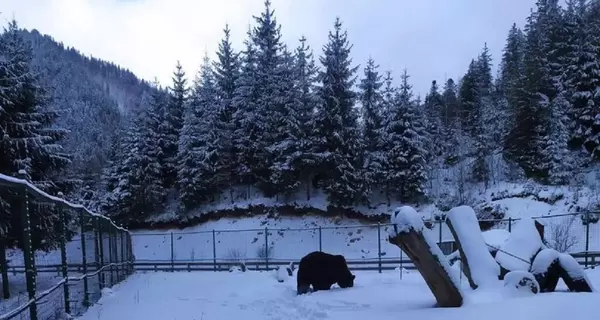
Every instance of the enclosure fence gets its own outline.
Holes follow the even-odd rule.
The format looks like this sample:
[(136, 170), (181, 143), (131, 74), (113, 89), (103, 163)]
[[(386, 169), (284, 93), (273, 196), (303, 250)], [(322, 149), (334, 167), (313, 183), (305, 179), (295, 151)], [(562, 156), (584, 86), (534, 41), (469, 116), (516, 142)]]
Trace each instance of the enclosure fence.
[[(148, 232), (138, 232), (132, 236), (136, 251), (135, 270), (143, 271), (224, 271), (243, 262), (249, 269), (266, 270), (298, 261), (305, 255), (313, 251), (321, 251), (345, 255), (351, 270), (388, 270), (400, 267), (409, 269), (413, 267), (412, 263), (397, 246), (391, 244), (387, 241), (388, 231), (394, 224), (381, 223), (368, 225), (294, 228), (263, 228), (239, 230), (211, 230), (191, 232), (182, 231)], [(544, 227), (544, 240), (547, 246), (562, 252), (569, 252), (584, 266), (595, 266), (596, 261), (600, 262), (600, 224), (596, 222), (600, 216), (599, 212), (586, 212), (560, 215), (532, 217)], [(425, 220), (425, 225), (429, 228), (443, 252), (448, 255), (457, 249), (454, 238), (445, 220)], [(482, 231), (498, 230), (514, 231), (521, 219), (492, 219), (478, 220)]]
[[(104, 288), (111, 287), (128, 277), (133, 271), (133, 252), (130, 232), (114, 223), (107, 217), (93, 213), (83, 206), (72, 204), (61, 198), (49, 195), (29, 183), (25, 172), (20, 172), (19, 178), (0, 175), (0, 200), (11, 199), (10, 215), (4, 206), (0, 205), (0, 218), (5, 221), (19, 222), (22, 227), (22, 233), (15, 237), (13, 233), (3, 232), (0, 224), (0, 262), (2, 277), (2, 293), (0, 303), (0, 320), (17, 319), (45, 320), (54, 319), (66, 319), (81, 315), (90, 306), (98, 301)], [(33, 250), (39, 243), (45, 243), (40, 238), (39, 232), (45, 232), (58, 243), (47, 251)], [(21, 250), (9, 249), (15, 242)], [(48, 217), (52, 217), (52, 223), (48, 223)]]

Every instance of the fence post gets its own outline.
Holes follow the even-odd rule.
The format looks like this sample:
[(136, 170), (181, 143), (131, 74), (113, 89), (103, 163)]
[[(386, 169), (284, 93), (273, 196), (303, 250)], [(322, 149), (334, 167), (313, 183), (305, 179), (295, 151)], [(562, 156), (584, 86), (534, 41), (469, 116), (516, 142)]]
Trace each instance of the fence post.
[(87, 264), (86, 249), (85, 232), (84, 209), (79, 209), (80, 227), (81, 250), (82, 254), (82, 270), (84, 275), (83, 279), (84, 289), (84, 298), (83, 303), (85, 307), (89, 306), (88, 282), (87, 273)]
[(512, 217), (509, 217), (508, 222), (509, 222), (508, 231), (511, 232), (512, 228)]
[[(101, 221), (99, 217), (96, 217), (97, 240), (98, 250), (98, 266), (99, 270), (103, 268), (104, 262), (103, 248), (104, 236), (102, 232), (102, 225)], [(98, 272), (99, 289), (102, 290), (104, 282), (103, 276), (105, 272), (102, 271)]]
[(438, 246), (440, 246), (441, 248), (442, 240), (442, 220), (440, 216), (438, 223), (439, 221), (439, 239)]
[(381, 248), (381, 225), (379, 221), (377, 224), (378, 246), (378, 270), (380, 274), (382, 271), (382, 264), (381, 253), (382, 255)]
[(585, 266), (587, 269), (588, 265), (588, 258), (589, 250), (590, 230), (590, 214), (589, 210), (587, 211), (586, 212), (586, 235), (585, 254)]
[(114, 283), (113, 270), (113, 264), (112, 266), (113, 260), (113, 244), (112, 246), (113, 240), (113, 231), (110, 224), (108, 223), (106, 224), (109, 226), (108, 235), (108, 245), (109, 265), (108, 269), (110, 273), (109, 277), (110, 281), (110, 283), (109, 287), (112, 287)]
[(319, 239), (319, 251), (323, 252), (322, 251), (322, 228), (320, 225), (318, 229), (319, 235), (318, 233)]
[[(36, 287), (35, 279), (36, 275), (31, 236), (31, 225), (29, 208), (28, 189), (27, 191), (28, 186), (24, 186), (22, 190), (23, 201), (22, 205), (23, 205), (21, 212), (21, 219), (23, 226), (23, 249), (24, 261), (26, 276), (26, 284), (28, 295), (28, 300), (30, 301), (35, 299)], [(31, 303), (29, 307), (30, 315), (30, 319), (34, 320), (38, 320), (37, 309), (37, 303)], [(27, 173), (23, 170), (19, 170), (19, 178), (27, 181)]]
[(214, 229), (212, 231), (212, 235), (213, 253), (213, 268), (216, 273), (217, 270), (216, 251), (216, 233)]
[(269, 270), (269, 253), (268, 236), (268, 229), (269, 228), (265, 227), (265, 258), (266, 270)]
[[(61, 261), (61, 265), (62, 277), (66, 281), (63, 285), (63, 290), (65, 305), (65, 313), (70, 315), (70, 301), (68, 281), (68, 262), (66, 249), (67, 235), (67, 218), (64, 209), (59, 206), (57, 208), (61, 223), (60, 249)], [(62, 192), (57, 195), (62, 198)]]
[(126, 276), (127, 270), (126, 271), (127, 268), (125, 262), (126, 262), (125, 255), (126, 257), (125, 251), (124, 233), (121, 229), (120, 232), (120, 241), (121, 253), (120, 262), (122, 273), (121, 272), (122, 278), (121, 280), (124, 280)]
[(0, 273), (1, 273), (3, 297), (5, 299), (9, 299), (10, 297), (10, 290), (8, 280), (8, 265), (6, 259), (6, 244), (3, 237), (1, 235), (0, 237)]

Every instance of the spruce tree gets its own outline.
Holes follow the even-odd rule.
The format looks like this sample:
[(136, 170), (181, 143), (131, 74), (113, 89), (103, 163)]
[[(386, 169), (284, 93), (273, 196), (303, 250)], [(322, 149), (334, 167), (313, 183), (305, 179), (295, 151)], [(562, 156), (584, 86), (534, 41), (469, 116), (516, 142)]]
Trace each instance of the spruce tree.
[(387, 160), (386, 184), (389, 188), (393, 199), (409, 202), (416, 201), (426, 194), (425, 184), (427, 180), (427, 169), (424, 130), (423, 123), (417, 107), (417, 102), (412, 99), (412, 89), (408, 81), (409, 76), (405, 70), (401, 79), (401, 84), (390, 113), (390, 118), (386, 128), (386, 144), (385, 153)]
[(383, 156), (381, 152), (383, 145), (382, 134), (383, 126), (382, 111), (383, 99), (381, 89), (383, 83), (377, 70), (378, 66), (370, 57), (364, 70), (364, 76), (359, 85), (360, 93), (360, 99), (362, 106), (362, 116), (363, 122), (362, 135), (364, 150), (364, 172), (363, 181), (369, 193), (382, 182), (383, 174)]
[(297, 142), (297, 151), (289, 157), (288, 162), (294, 167), (300, 181), (304, 182), (306, 190), (306, 195), (308, 201), (311, 197), (311, 189), (316, 169), (314, 156), (312, 152), (315, 139), (313, 135), (314, 131), (314, 120), (315, 108), (319, 103), (319, 99), (316, 84), (318, 72), (314, 59), (312, 50), (306, 43), (306, 39), (304, 36), (300, 38), (300, 45), (296, 50), (294, 60), (294, 78), (297, 102), (297, 118), (300, 128), (300, 138)]
[(347, 32), (342, 30), (342, 24), (338, 17), (335, 22), (333, 31), (329, 31), (328, 42), (324, 47), (324, 51), (320, 60), (323, 66), (323, 70), (319, 75), (322, 85), (320, 89), (320, 98), (322, 102), (317, 106), (317, 112), (315, 118), (315, 132), (314, 137), (320, 137), (315, 141), (314, 152), (318, 167), (318, 184), (326, 193), (330, 202), (335, 205), (351, 205), (359, 201), (364, 201), (365, 196), (362, 192), (363, 188), (360, 177), (360, 159), (356, 156), (360, 154), (361, 147), (360, 134), (357, 121), (358, 113), (355, 108), (356, 94), (352, 89), (355, 82), (356, 67), (351, 66), (352, 62), (350, 55), (351, 47), (347, 39)]
[(178, 145), (180, 132), (183, 125), (183, 113), (184, 113), (188, 90), (184, 72), (181, 65), (178, 60), (172, 79), (173, 83), (169, 89), (170, 95), (168, 104), (164, 112), (164, 120), (160, 130), (163, 134), (165, 139), (162, 146), (163, 154), (163, 158), (161, 161), (163, 167), (164, 185), (167, 189), (174, 187), (177, 181), (177, 174), (176, 167), (177, 163)]
[(257, 142), (260, 136), (260, 132), (263, 128), (264, 118), (257, 108), (258, 95), (257, 84), (256, 49), (250, 39), (251, 34), (249, 30), (248, 37), (245, 41), (245, 51), (243, 51), (241, 66), (241, 72), (236, 82), (232, 104), (235, 111), (233, 115), (233, 121), (235, 125), (234, 138), (234, 148), (238, 165), (236, 173), (240, 183), (246, 185), (249, 189), (257, 180), (253, 168), (257, 167), (260, 159), (260, 151)]
[(217, 53), (217, 60), (213, 63), (213, 67), (218, 94), (219, 104), (219, 129), (223, 135), (221, 142), (222, 155), (224, 158), (222, 161), (229, 173), (228, 180), (231, 200), (233, 203), (233, 185), (240, 180), (236, 175), (236, 170), (238, 166), (234, 139), (236, 127), (236, 123), (233, 120), (237, 110), (233, 102), (237, 82), (240, 75), (240, 66), (239, 53), (234, 52), (230, 39), (230, 30), (227, 24), (224, 30), (224, 36), (219, 45)]
[(574, 148), (584, 147), (588, 152), (596, 156), (600, 156), (600, 108), (600, 95), (597, 90), (600, 86), (600, 37), (598, 33), (598, 23), (594, 23), (593, 16), (587, 16), (588, 1), (578, 1), (573, 7), (576, 23), (576, 30), (570, 41), (575, 47), (571, 52), (574, 56), (570, 59), (571, 64), (568, 73), (567, 85), (572, 92), (571, 100), (572, 108), (570, 112), (571, 124), (570, 128), (571, 134), (570, 145)]
[(268, 195), (277, 194), (277, 188), (270, 183), (270, 179), (273, 155), (269, 153), (269, 147), (281, 143), (275, 134), (286, 115), (286, 109), (285, 102), (279, 99), (282, 89), (282, 84), (286, 81), (284, 73), (286, 69), (283, 65), (285, 61), (283, 56), (284, 46), (281, 40), (280, 26), (277, 22), (269, 0), (265, 0), (265, 9), (260, 16), (254, 17), (256, 24), (252, 31), (251, 39), (255, 48), (256, 68), (256, 77), (255, 81), (257, 93), (256, 112), (265, 120), (259, 124), (263, 127), (256, 134), (255, 142), (258, 161), (250, 168), (257, 181), (257, 186)]
[[(12, 20), (0, 36), (0, 117), (0, 149), (2, 153), (0, 160), (0, 173), (16, 177), (20, 170), (25, 170), (27, 180), (43, 190), (55, 194), (63, 190), (57, 174), (71, 162), (71, 156), (64, 151), (61, 142), (69, 132), (57, 126), (55, 121), (59, 113), (51, 106), (51, 100), (32, 61), (33, 57), (32, 47), (22, 37), (16, 21)], [(31, 224), (33, 237), (32, 242), (34, 249), (50, 249), (58, 242), (57, 231), (60, 221), (57, 211), (52, 207), (40, 205), (30, 207)], [(6, 210), (0, 226), (3, 230), (5, 241), (10, 246), (17, 244), (22, 247), (21, 235), (23, 227), (20, 215), (12, 211), (20, 206), (19, 199), (13, 191), (5, 190), (0, 193), (0, 208)]]
[(444, 153), (446, 148), (443, 138), (444, 138), (444, 132), (442, 118), (442, 113), (444, 109), (442, 97), (439, 92), (439, 88), (436, 81), (434, 80), (431, 85), (429, 93), (425, 96), (424, 110), (424, 114), (426, 118), (426, 131), (428, 135), (428, 140), (429, 142), (427, 147), (430, 151), (430, 161), (434, 161)]

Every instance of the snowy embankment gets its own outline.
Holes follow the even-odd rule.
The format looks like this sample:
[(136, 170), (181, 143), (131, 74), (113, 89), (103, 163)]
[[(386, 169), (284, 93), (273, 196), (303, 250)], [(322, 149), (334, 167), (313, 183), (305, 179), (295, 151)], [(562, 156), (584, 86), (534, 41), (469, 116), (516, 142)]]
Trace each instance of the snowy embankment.
[[(500, 281), (497, 291), (469, 291), (467, 282), (464, 278), (461, 284), (467, 293), (464, 306), (457, 308), (433, 308), (435, 300), (418, 272), (404, 272), (401, 279), (399, 272), (358, 272), (354, 288), (341, 289), (334, 285), (331, 291), (322, 291), (306, 295), (297, 296), (294, 278), (290, 278), (284, 283), (277, 282), (272, 272), (249, 272), (244, 273), (217, 273), (207, 272), (185, 273), (138, 273), (104, 294), (99, 303), (91, 307), (79, 320), (172, 319), (296, 319), (314, 320), (319, 319), (356, 319), (371, 318), (380, 320), (393, 319), (433, 319), (460, 320), (467, 319), (512, 320), (531, 319), (562, 320), (568, 318), (589, 318), (591, 310), (595, 310), (600, 297), (599, 293), (578, 293), (560, 292), (540, 294), (528, 297), (516, 297), (504, 291)], [(587, 273), (593, 283), (600, 286), (600, 271), (596, 270)], [(564, 285), (560, 284), (558, 289), (565, 290)]]
[[(175, 220), (188, 227), (182, 230), (153, 231), (149, 230), (136, 231), (136, 239), (144, 238), (149, 242), (145, 245), (138, 241), (136, 256), (142, 259), (170, 259), (170, 233), (236, 229), (292, 228), (325, 227), (334, 226), (336, 222), (326, 218), (302, 217), (308, 223), (298, 222), (291, 216), (280, 214), (280, 220), (265, 219), (265, 215), (273, 215), (276, 210), (269, 212), (268, 208), (288, 205), (316, 215), (327, 214), (327, 202), (323, 194), (316, 194), (308, 202), (303, 195), (284, 203), (272, 198), (265, 198), (255, 193), (248, 199), (238, 199), (232, 205), (227, 198), (221, 203), (205, 206), (185, 216), (178, 215), (171, 211), (151, 218), (148, 223), (176, 224)], [(486, 190), (473, 185), (464, 196), (469, 203), (482, 217), (512, 219), (513, 228), (520, 218), (557, 216), (591, 208), (600, 201), (600, 193), (586, 187), (575, 188), (563, 186), (543, 186), (533, 183), (520, 184), (503, 182), (491, 186)], [(586, 228), (582, 223), (580, 216), (565, 216), (536, 219), (546, 226), (547, 240), (553, 241), (551, 234), (568, 235), (568, 239), (562, 239), (562, 245), (568, 244), (570, 252), (577, 252), (585, 250), (586, 236)], [(377, 239), (376, 235), (366, 235), (372, 228), (363, 228), (364, 235), (350, 234), (351, 230), (345, 232), (333, 233), (323, 230), (323, 245), (346, 251), (357, 257), (376, 257), (376, 246), (365, 245), (366, 241), (360, 240), (360, 249), (354, 250), (355, 244), (349, 241), (355, 238)], [(212, 256), (212, 247), (208, 248), (203, 247), (212, 243), (212, 235), (208, 234), (194, 236), (188, 235), (178, 235), (174, 242), (180, 249), (175, 252), (176, 259), (205, 259)], [(304, 231), (297, 231), (295, 237), (291, 231), (280, 237), (276, 234), (268, 242), (279, 240), (284, 242), (281, 249), (275, 248), (274, 257), (288, 258), (280, 254), (289, 251), (286, 241), (293, 241), (289, 238), (298, 237), (298, 245), (319, 248), (316, 230), (311, 237)], [(391, 211), (402, 204), (393, 203), (389, 206), (382, 204), (371, 207), (357, 207), (353, 209), (364, 217), (389, 217)], [(246, 234), (238, 233), (234, 237), (241, 237), (243, 246), (250, 246), (247, 256), (254, 257), (256, 252), (255, 245), (265, 241), (264, 236), (258, 232), (246, 232)], [(419, 212), (426, 220), (446, 213), (435, 204), (416, 206)], [(600, 250), (600, 224), (591, 224), (589, 250)], [(224, 233), (219, 233), (217, 242), (224, 247), (216, 250), (219, 256), (226, 255), (232, 245)], [(218, 220), (220, 212), (230, 212), (235, 210), (242, 215)], [(445, 224), (442, 228), (441, 241), (448, 241), (453, 239)], [(195, 238), (196, 243), (202, 244), (203, 248), (194, 248), (184, 243), (186, 238)], [(366, 222), (339, 217), (343, 224), (357, 225)], [(212, 218), (199, 225), (192, 222), (201, 217)], [(150, 233), (164, 234), (163, 236), (143, 237), (138, 235)], [(504, 222), (494, 227), (508, 229), (508, 222)], [(440, 241), (439, 227), (435, 226), (436, 241)], [(145, 250), (156, 246), (163, 248), (157, 252)], [(267, 210), (252, 210), (261, 205)], [(332, 237), (339, 240), (326, 240), (327, 236)], [(493, 214), (483, 212), (487, 209), (491, 209)], [(252, 212), (259, 215), (253, 217)]]

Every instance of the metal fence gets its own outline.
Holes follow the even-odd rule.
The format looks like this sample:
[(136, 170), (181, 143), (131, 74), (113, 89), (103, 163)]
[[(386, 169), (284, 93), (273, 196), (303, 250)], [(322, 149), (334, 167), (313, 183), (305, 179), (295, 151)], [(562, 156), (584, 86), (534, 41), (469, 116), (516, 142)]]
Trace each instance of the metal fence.
[[(290, 228), (268, 228), (237, 230), (212, 230), (189, 232), (183, 231), (167, 232), (135, 233), (132, 237), (136, 250), (136, 270), (145, 271), (158, 270), (177, 271), (210, 270), (226, 270), (230, 266), (244, 261), (249, 268), (268, 269), (294, 261), (295, 262), (312, 251), (322, 251), (344, 255), (350, 264), (362, 269), (379, 270), (399, 267), (401, 263), (412, 265), (399, 248), (387, 242), (388, 230), (393, 224), (374, 224), (370, 225), (324, 227)], [(591, 258), (596, 259), (596, 254), (586, 254), (600, 249), (600, 224), (592, 223), (598, 213), (585, 213), (536, 217), (534, 219), (544, 225), (545, 241), (549, 247), (576, 255), (578, 260), (587, 267), (592, 264)], [(444, 220), (427, 220), (425, 224), (436, 238), (438, 244), (446, 255), (456, 250), (455, 240)], [(521, 219), (479, 220), (482, 231), (501, 230), (512, 231), (518, 224)]]
[[(17, 207), (11, 206), (11, 216), (0, 207), (0, 217), (9, 217), (22, 225), (23, 234), (13, 238), (7, 233), (0, 233), (0, 264), (2, 271), (2, 300), (0, 300), (0, 320), (17, 319), (45, 320), (50, 319), (64, 319), (82, 314), (91, 305), (98, 301), (104, 288), (110, 287), (124, 279), (133, 272), (133, 256), (130, 232), (116, 225), (108, 218), (91, 212), (83, 206), (72, 204), (58, 197), (51, 196), (28, 183), (25, 175), (15, 178), (0, 174), (0, 190), (5, 198), (10, 197), (11, 205), (16, 203)], [(58, 245), (44, 251), (32, 249), (40, 243), (39, 230), (46, 230)], [(6, 249), (6, 246), (19, 242), (22, 250)], [(52, 224), (43, 225), (47, 218), (52, 217)]]

